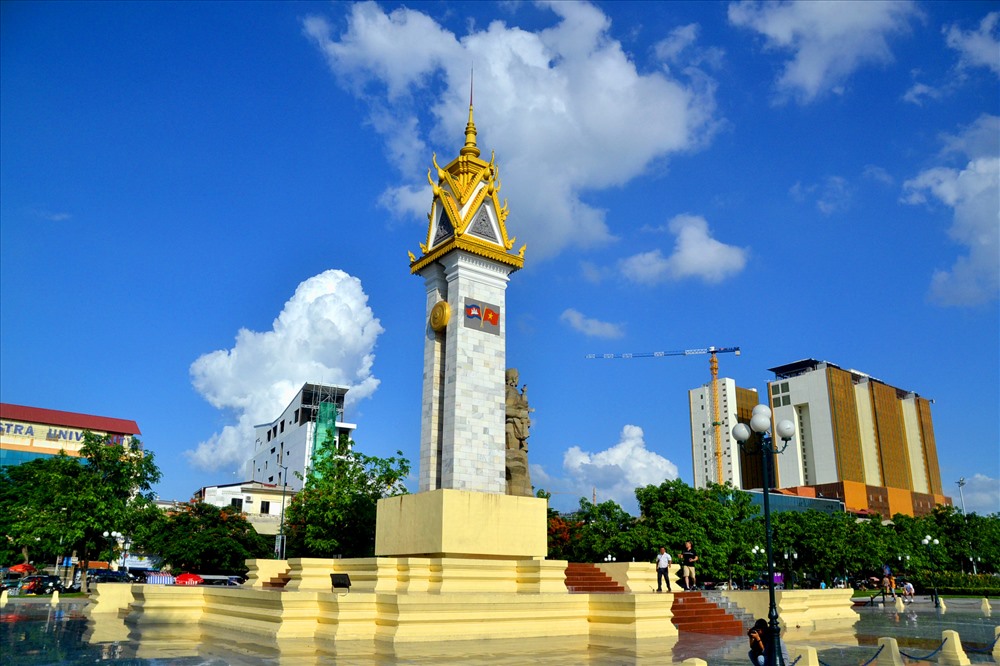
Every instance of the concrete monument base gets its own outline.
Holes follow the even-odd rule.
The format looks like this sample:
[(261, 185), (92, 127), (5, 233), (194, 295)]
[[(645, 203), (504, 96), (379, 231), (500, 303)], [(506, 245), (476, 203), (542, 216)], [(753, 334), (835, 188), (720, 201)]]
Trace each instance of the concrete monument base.
[[(318, 642), (369, 641), (392, 644), (463, 640), (563, 637), (585, 637), (610, 641), (676, 638), (678, 632), (671, 622), (672, 594), (570, 594), (564, 585), (566, 562), (533, 559), (515, 560), (463, 558), (366, 558), (333, 560), (305, 558), (288, 560), (285, 567), (251, 566), (252, 571), (285, 569), (276, 575), (289, 580), (282, 589), (265, 589), (265, 582), (253, 577), (242, 588), (139, 585), (125, 587), (131, 595), (98, 596), (98, 613), (126, 607), (125, 623), (138, 629), (198, 627), (202, 632), (249, 632), (261, 639), (310, 639)], [(654, 565), (639, 563), (617, 568), (617, 578), (646, 587)], [(330, 573), (349, 574), (351, 589), (332, 589)]]
[(506, 559), (515, 560), (544, 558), (547, 552), (547, 503), (545, 499), (449, 489), (440, 489), (415, 494), (390, 497), (378, 501), (375, 556), (398, 557), (433, 557)]

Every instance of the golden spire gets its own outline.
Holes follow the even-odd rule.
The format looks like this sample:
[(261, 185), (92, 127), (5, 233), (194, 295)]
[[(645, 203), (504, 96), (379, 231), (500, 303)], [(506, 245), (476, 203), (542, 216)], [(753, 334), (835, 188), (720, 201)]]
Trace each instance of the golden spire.
[(469, 117), (465, 132), (466, 138), (465, 146), (460, 151), (461, 156), (471, 155), (479, 158), (480, 152), (476, 143), (476, 137), (477, 133), (473, 117), (473, 98), (474, 70), (470, 76), (470, 96)]
[(498, 196), (500, 188), (499, 172), (493, 155), (489, 162), (482, 159), (476, 141), (477, 132), (473, 114), (473, 89), (470, 81), (470, 96), (469, 117), (465, 132), (465, 143), (456, 158), (442, 168), (437, 162), (436, 155), (432, 155), (433, 170), (437, 176), (436, 180), (429, 168), (427, 176), (433, 195), (432, 209), (428, 216), (428, 230), (426, 243), (420, 243), (421, 257), (410, 256), (411, 273), (416, 273), (445, 254), (457, 249), (480, 255), (511, 266), (515, 271), (524, 265), (524, 246), (515, 254), (510, 254), (516, 239), (508, 236), (505, 222), (509, 211), (505, 200), (502, 204)]

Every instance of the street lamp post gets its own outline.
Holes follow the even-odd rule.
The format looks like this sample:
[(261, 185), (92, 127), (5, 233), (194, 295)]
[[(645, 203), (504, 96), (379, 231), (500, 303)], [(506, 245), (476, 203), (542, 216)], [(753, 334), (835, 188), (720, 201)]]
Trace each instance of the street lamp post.
[[(964, 477), (960, 477), (960, 479), (956, 482), (959, 487), (962, 506), (963, 517), (967, 522), (967, 516), (963, 488), (967, 482)], [(972, 563), (973, 571), (974, 575), (978, 573), (975, 559), (970, 555), (970, 560)]]
[(121, 569), (127, 572), (126, 563), (127, 552), (129, 544), (128, 538), (122, 533), (115, 531), (104, 531), (102, 535), (106, 538), (113, 539), (117, 544), (120, 540), (122, 544), (122, 550)]
[(774, 581), (775, 571), (772, 544), (772, 533), (769, 502), (772, 456), (782, 453), (787, 448), (789, 440), (794, 436), (795, 427), (791, 421), (783, 420), (777, 424), (775, 432), (782, 441), (780, 448), (775, 442), (771, 430), (771, 409), (765, 405), (759, 403), (753, 410), (749, 429), (746, 424), (740, 423), (733, 428), (731, 433), (745, 452), (752, 453), (748, 444), (751, 436), (751, 430), (757, 434), (757, 440), (762, 459), (763, 481), (763, 504), (765, 524), (765, 550), (768, 567), (769, 610), (768, 614), (770, 631), (773, 642), (771, 652), (765, 652), (766, 666), (784, 665), (780, 647), (780, 630), (775, 595)]
[(757, 582), (761, 577), (761, 573), (756, 558), (764, 555), (764, 549), (758, 545), (754, 545), (750, 553), (754, 574), (754, 580), (753, 585), (756, 586)]
[[(924, 539), (920, 542), (927, 547), (929, 561), (931, 558), (931, 552), (932, 554), (931, 545), (935, 546), (939, 545), (939, 540), (936, 538), (932, 538), (931, 535), (926, 535)], [(934, 590), (934, 602), (935, 608), (940, 608), (940, 602), (936, 584), (936, 576), (933, 571), (933, 564), (931, 561), (931, 570), (932, 582)]]
[(789, 588), (789, 582), (794, 586), (794, 570), (795, 564), (798, 558), (798, 553), (792, 549), (785, 549), (784, 553), (785, 567), (789, 574), (789, 581), (785, 582), (786, 589)]
[(285, 560), (285, 545), (284, 522), (284, 515), (286, 499), (287, 483), (287, 466), (277, 464), (283, 471), (282, 477), (283, 485), (282, 499), (280, 517), (279, 535), (277, 553), (277, 559), (281, 560)]

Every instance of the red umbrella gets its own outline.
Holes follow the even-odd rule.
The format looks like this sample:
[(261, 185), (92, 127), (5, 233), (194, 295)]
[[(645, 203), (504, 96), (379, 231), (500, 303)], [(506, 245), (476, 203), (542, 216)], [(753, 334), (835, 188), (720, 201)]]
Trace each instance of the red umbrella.
[(24, 573), (33, 573), (37, 571), (35, 567), (30, 564), (26, 563), (22, 563), (10, 567), (9, 570), (10, 572), (26, 574)]
[(200, 585), (204, 580), (196, 574), (190, 573), (182, 573), (175, 578), (175, 584), (180, 585)]

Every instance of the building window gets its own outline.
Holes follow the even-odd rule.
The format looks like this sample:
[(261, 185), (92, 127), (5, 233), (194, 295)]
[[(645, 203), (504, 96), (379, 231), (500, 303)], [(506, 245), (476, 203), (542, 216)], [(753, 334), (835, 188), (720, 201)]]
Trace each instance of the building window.
[(776, 408), (781, 406), (781, 398), (778, 396), (776, 396), (772, 398), (772, 405), (775, 409)]
[(783, 395), (782, 398), (782, 403), (781, 401), (782, 406), (788, 406), (790, 403), (790, 396), (788, 395)]
[(294, 412), (294, 416), (293, 421), (296, 423), (298, 423), (299, 419), (299, 411), (297, 408)]
[(260, 514), (270, 514), (270, 501), (262, 501), (260, 504)]
[(280, 432), (283, 433), (285, 424), (284, 420), (282, 420), (280, 424)]
[(243, 500), (240, 498), (233, 498), (231, 501), (231, 505), (239, 511), (243, 511)]
[(274, 479), (273, 475), (268, 477), (268, 481), (269, 483), (273, 483)]

